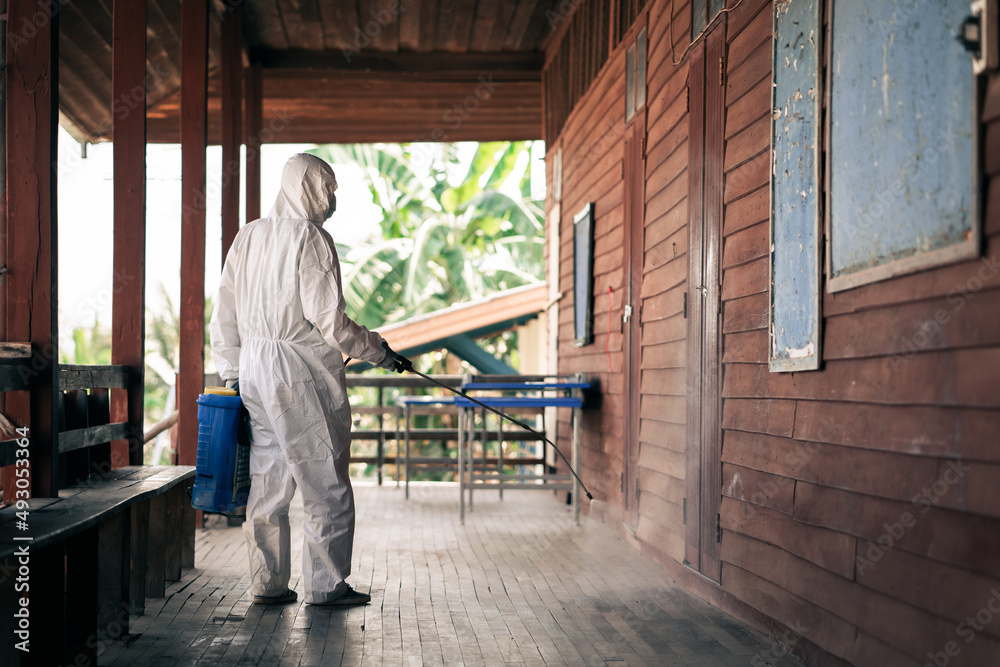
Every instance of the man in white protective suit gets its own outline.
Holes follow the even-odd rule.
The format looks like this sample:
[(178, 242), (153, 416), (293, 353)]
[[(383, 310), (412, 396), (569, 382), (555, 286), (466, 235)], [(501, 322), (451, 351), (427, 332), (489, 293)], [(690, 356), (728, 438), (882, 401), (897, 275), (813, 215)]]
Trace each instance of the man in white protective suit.
[(347, 605), (368, 603), (370, 595), (356, 591), (345, 581), (350, 573), (355, 522), (354, 497), (348, 473), (351, 423), (343, 355), (402, 373), (409, 361), (391, 351), (381, 336), (356, 323), (346, 315), (339, 261), (332, 237), (321, 225), (335, 212), (337, 182), (331, 166), (313, 155), (297, 154), (284, 167), (280, 192), (268, 216), (240, 229), (226, 258), (210, 332), (218, 371), (229, 386), (237, 385), (250, 416), (252, 437), (250, 461), (251, 481), (244, 532), (250, 557), (254, 603), (294, 603), (297, 594), (288, 588), (290, 577), (290, 548), (289, 505), (297, 485), (301, 490), (305, 510), (303, 564), (305, 602), (316, 605)]

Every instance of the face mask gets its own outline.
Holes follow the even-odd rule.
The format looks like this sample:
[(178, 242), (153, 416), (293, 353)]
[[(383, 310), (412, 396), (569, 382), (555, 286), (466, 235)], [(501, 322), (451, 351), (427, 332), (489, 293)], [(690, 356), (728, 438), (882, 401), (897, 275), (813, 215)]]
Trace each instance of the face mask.
[(335, 212), (337, 207), (337, 202), (336, 195), (332, 193), (330, 203), (330, 207), (324, 219), (325, 220), (330, 219)]

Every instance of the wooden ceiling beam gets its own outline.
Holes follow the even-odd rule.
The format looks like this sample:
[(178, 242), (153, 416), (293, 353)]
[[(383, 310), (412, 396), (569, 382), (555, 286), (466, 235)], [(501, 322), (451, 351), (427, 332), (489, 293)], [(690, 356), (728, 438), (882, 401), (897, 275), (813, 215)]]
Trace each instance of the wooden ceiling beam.
[(264, 69), (297, 69), (366, 72), (389, 72), (418, 74), (491, 73), (507, 72), (516, 73), (540, 73), (544, 56), (539, 52), (455, 53), (442, 52), (409, 53), (346, 49), (315, 51), (301, 49), (281, 50), (253, 49), (250, 54), (251, 62), (258, 64)]
[[(263, 88), (262, 128), (268, 128), (268, 136), (261, 136), (262, 143), (349, 143), (425, 141), (479, 141), (536, 139), (541, 137), (541, 85), (536, 71), (521, 74), (453, 75), (451, 79), (386, 72), (379, 75), (347, 71), (318, 71), (287, 69), (262, 70)], [(177, 121), (180, 99), (175, 94), (149, 110), (149, 140), (153, 143), (178, 141)], [(214, 144), (220, 141), (219, 121), (221, 117), (219, 80), (213, 77), (209, 82), (209, 142)]]

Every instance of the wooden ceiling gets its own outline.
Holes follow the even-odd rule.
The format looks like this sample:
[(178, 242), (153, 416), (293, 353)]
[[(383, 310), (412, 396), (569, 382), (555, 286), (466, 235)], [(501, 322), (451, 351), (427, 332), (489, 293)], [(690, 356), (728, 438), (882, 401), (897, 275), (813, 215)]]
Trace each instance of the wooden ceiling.
[[(264, 110), (265, 143), (325, 143), (536, 139), (542, 137), (541, 85), (542, 47), (559, 15), (559, 0), (250, 0), (243, 3), (243, 38), (247, 61), (262, 67)], [(111, 140), (111, 0), (77, 0), (63, 5), (60, 29), (60, 120), (79, 141)], [(179, 142), (180, 37), (180, 0), (148, 0), (148, 141), (173, 143)], [(218, 143), (221, 117), (217, 68), (219, 62), (219, 4), (210, 21), (209, 142)]]
[(550, 24), (546, 17), (546, 11), (554, 11), (558, 3), (547, 0), (361, 0), (355, 2), (339, 2), (331, 0), (248, 0), (244, 5), (246, 9), (246, 37), (249, 48), (273, 50), (302, 49), (315, 51), (351, 49), (391, 52), (488, 52), (537, 50)]
[[(110, 140), (112, 128), (112, 27), (111, 0), (80, 0), (60, 4), (59, 41), (59, 90), (60, 122), (79, 141), (93, 142)], [(179, 0), (148, 0), (147, 37), (147, 108), (153, 108), (180, 88), (180, 24), (181, 6)], [(219, 19), (213, 12), (210, 23), (209, 68), (217, 69), (220, 39)], [(130, 100), (119, 100), (115, 108), (129, 108), (135, 104)]]

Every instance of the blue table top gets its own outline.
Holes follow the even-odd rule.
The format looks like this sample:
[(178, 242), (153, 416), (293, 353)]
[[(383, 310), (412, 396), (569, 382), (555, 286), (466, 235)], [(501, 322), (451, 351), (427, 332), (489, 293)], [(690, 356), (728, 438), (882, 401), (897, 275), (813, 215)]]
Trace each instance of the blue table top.
[(400, 396), (395, 399), (396, 403), (401, 405), (412, 404), (442, 404), (449, 405), (455, 403), (456, 396)]
[(533, 390), (554, 389), (586, 389), (590, 387), (590, 383), (586, 382), (554, 382), (550, 383), (542, 382), (471, 382), (463, 385), (462, 389), (489, 390)]
[[(475, 397), (482, 403), (495, 408), (530, 407), (566, 407), (577, 408), (582, 406), (582, 399), (574, 396), (504, 396), (500, 397), (494, 396)], [(464, 408), (477, 407), (477, 404), (468, 398), (456, 397), (454, 402), (456, 406)]]

